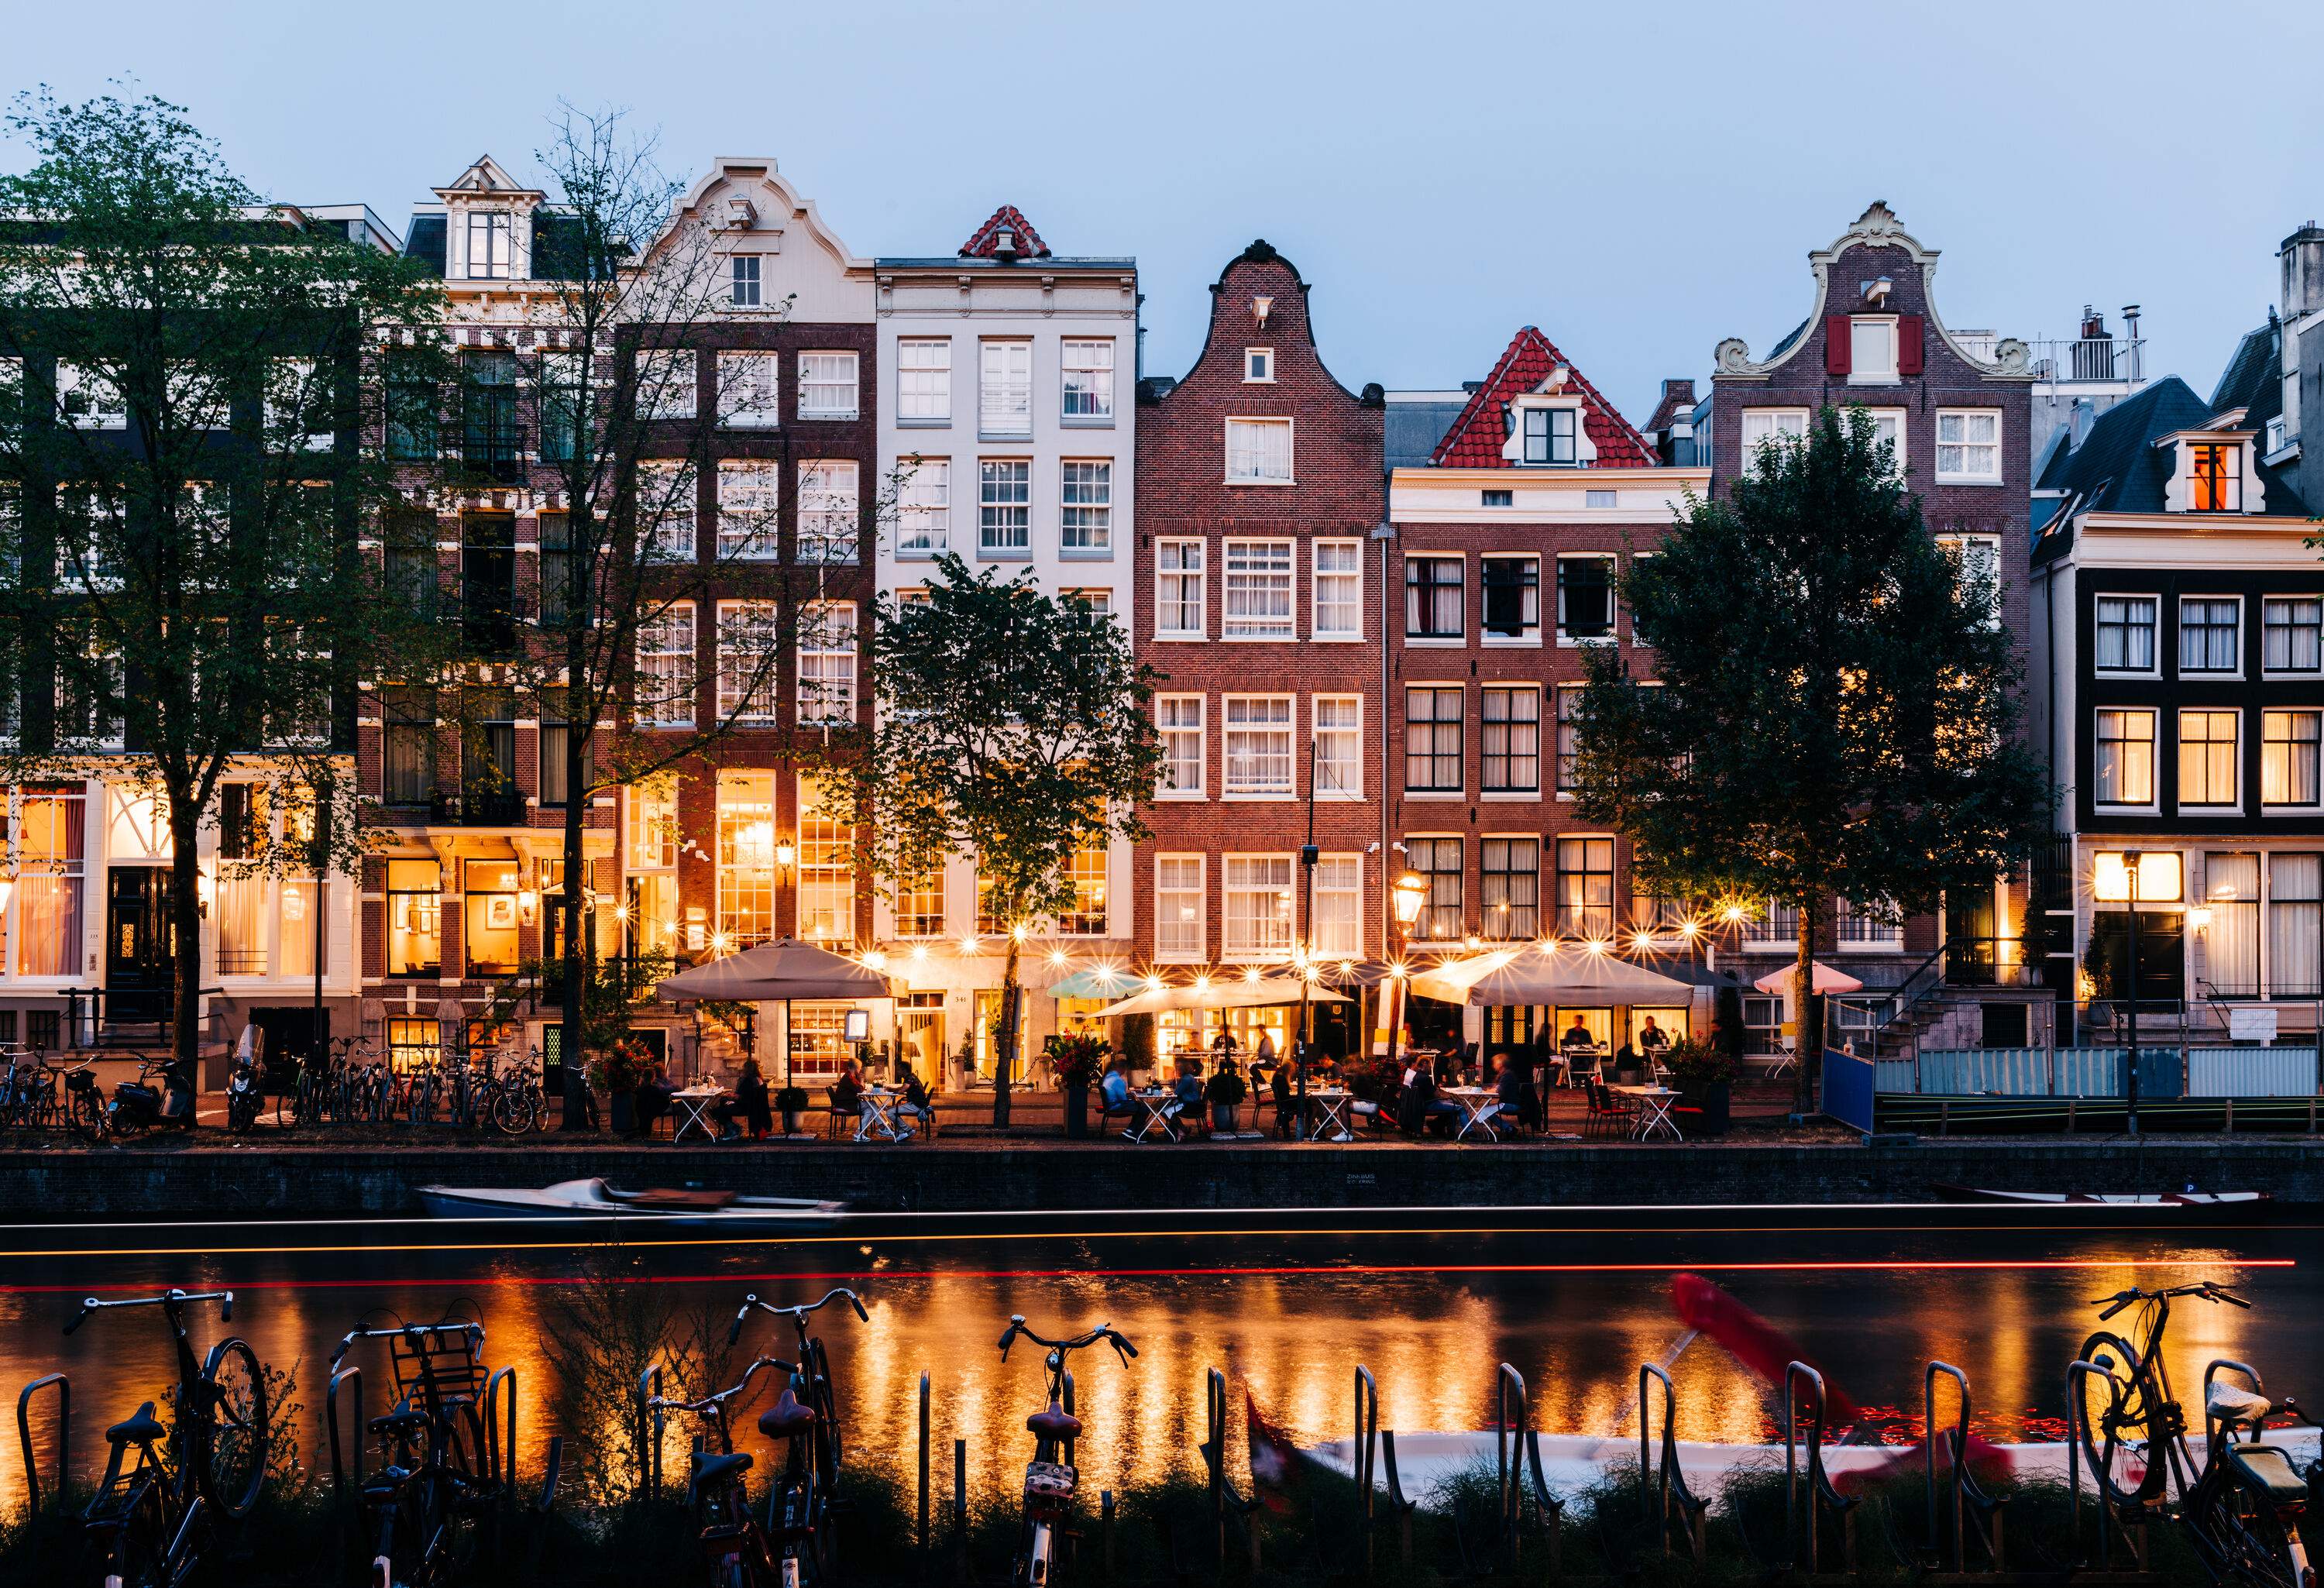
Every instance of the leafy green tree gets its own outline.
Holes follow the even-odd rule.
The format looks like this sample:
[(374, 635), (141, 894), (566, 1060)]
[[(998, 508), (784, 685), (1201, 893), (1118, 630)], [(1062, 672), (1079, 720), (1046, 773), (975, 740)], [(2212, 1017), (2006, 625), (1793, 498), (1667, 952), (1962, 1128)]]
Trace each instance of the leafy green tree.
[(973, 858), (993, 914), (1009, 925), (993, 1120), (1004, 1127), (1010, 1119), (1010, 1070), (1021, 1039), (1019, 951), (1036, 919), (1065, 910), (1074, 898), (1068, 865), (1074, 850), (1094, 841), (1144, 836), (1138, 803), (1150, 798), (1163, 766), (1158, 735), (1148, 706), (1157, 673), (1135, 661), (1129, 636), (1115, 620), (1074, 596), (1047, 596), (1027, 577), (1001, 579), (949, 555), (939, 559), (925, 598), (899, 603), (881, 597), (871, 669), (876, 723), (835, 757), (825, 775), (848, 807), (872, 865), (885, 882), (922, 874), (955, 856)]
[[(437, 632), (381, 580), (362, 540), (397, 495), (376, 397), (393, 371), (430, 365), (438, 299), (413, 263), (253, 191), (178, 107), (152, 97), (64, 103), (47, 93), (20, 97), (5, 125), (33, 151), (30, 168), (0, 180), (0, 694), (15, 705), (0, 770), (9, 779), (89, 775), (96, 766), (151, 793), (171, 845), (168, 904), (174, 937), (173, 1056), (183, 1066), (197, 1053), (200, 929), (197, 832), (216, 816), (223, 775), (258, 772), (286, 801), (332, 806), (349, 780), (355, 683), (391, 655), (422, 671), (436, 664)], [(345, 868), (350, 826), (329, 821), (282, 841), (282, 869)]]
[(1692, 502), (1652, 557), (1636, 559), (1619, 586), (1640, 645), (1652, 648), (1655, 679), (1632, 678), (1611, 647), (1590, 654), (1577, 737), (1577, 812), (1628, 837), (1642, 880), (1675, 896), (1746, 895), (1798, 909), (1796, 976), (1802, 1109), (1808, 1107), (1822, 1009), (1809, 983), (1819, 930), (1833, 895), (1907, 914), (1936, 909), (1946, 890), (1986, 888), (2028, 855), (2046, 827), (2047, 797), (2041, 768), (2016, 734), (2016, 667), (1990, 590), (1963, 577), (1960, 559), (1933, 537), (1867, 414), (1824, 410), (1804, 442), (1766, 444), (1728, 501)]

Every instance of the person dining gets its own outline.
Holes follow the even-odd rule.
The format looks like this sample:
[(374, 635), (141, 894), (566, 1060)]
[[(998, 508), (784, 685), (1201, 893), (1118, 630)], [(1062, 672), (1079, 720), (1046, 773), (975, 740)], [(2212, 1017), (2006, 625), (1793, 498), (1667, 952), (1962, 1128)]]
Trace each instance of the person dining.
[(1212, 1132), (1215, 1135), (1231, 1136), (1237, 1134), (1239, 1109), (1246, 1094), (1246, 1085), (1233, 1061), (1228, 1058), (1216, 1067), (1204, 1089), (1204, 1096), (1209, 1109)]
[[(1193, 1128), (1202, 1123), (1204, 1095), (1201, 1060), (1189, 1053), (1180, 1058), (1172, 1089), (1176, 1104), (1173, 1119), (1183, 1127)], [(1233, 1063), (1231, 1048), (1228, 1054), (1218, 1061), (1222, 1068)]]
[(899, 1128), (900, 1140), (910, 1140), (917, 1127), (925, 1124), (930, 1126), (933, 1138), (933, 1102), (909, 1062), (899, 1057), (897, 1066), (897, 1084), (902, 1098), (893, 1111)]
[(1571, 1027), (1561, 1037), (1559, 1044), (1561, 1051), (1571, 1057), (1595, 1053), (1597, 1042), (1582, 1016), (1577, 1013)]
[(1659, 1028), (1655, 1018), (1649, 1014), (1644, 1020), (1637, 1036), (1637, 1045), (1640, 1051), (1659, 1059), (1670, 1046), (1670, 1037)]
[(736, 1076), (730, 1099), (721, 1102), (715, 1109), (721, 1124), (722, 1140), (737, 1140), (746, 1133), (752, 1140), (760, 1140), (770, 1133), (772, 1123), (769, 1089), (755, 1057), (745, 1057)]

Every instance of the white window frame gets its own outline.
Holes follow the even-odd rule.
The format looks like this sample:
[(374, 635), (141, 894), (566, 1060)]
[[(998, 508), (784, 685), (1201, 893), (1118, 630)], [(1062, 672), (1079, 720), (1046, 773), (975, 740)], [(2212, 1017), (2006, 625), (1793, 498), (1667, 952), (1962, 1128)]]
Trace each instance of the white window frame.
[(900, 428), (948, 427), (952, 420), (952, 389), (951, 337), (902, 337), (897, 342), (897, 423)]
[[(2001, 485), (2006, 475), (2004, 450), (2006, 439), (2003, 411), (1997, 408), (1940, 408), (1934, 412), (1935, 481), (1941, 485)], [(1958, 466), (1949, 470), (1944, 465), (1948, 448), (1965, 453), (1973, 450), (1982, 454), (1989, 448), (1991, 457), (1990, 471)], [(1968, 420), (1987, 418), (1992, 421), (1993, 434), (1990, 442), (1969, 439)], [(1945, 439), (1945, 429), (1948, 419), (1963, 420), (1960, 438), (1950, 443)]]
[[(1069, 559), (1105, 560), (1112, 558), (1111, 529), (1112, 525), (1111, 459), (1100, 457), (1069, 457), (1059, 460), (1059, 555)], [(1075, 471), (1084, 471), (1077, 480)]]
[[(1156, 909), (1155, 958), (1160, 964), (1202, 964), (1207, 959), (1207, 856), (1201, 854), (1156, 854), (1155, 888)], [(1194, 917), (1190, 928), (1182, 923), (1172, 923), (1182, 931), (1191, 931), (1193, 941), (1191, 947), (1166, 934), (1162, 911), (1170, 901), (1183, 901), (1190, 895), (1194, 901)], [(1189, 869), (1193, 886), (1185, 886)], [(1167, 887), (1166, 879), (1177, 885)]]
[[(2324, 671), (2324, 596), (2300, 593), (2265, 594), (2262, 598), (2261, 658), (2262, 676), (2292, 678), (2314, 677)], [(2270, 608), (2301, 602), (2314, 603), (2319, 606), (2319, 666), (2304, 668), (2295, 666), (2277, 667), (2270, 665), (2267, 660), (2267, 647), (2271, 626), (2267, 620)], [(2296, 634), (2298, 629), (2284, 625)]]
[(951, 458), (910, 457), (901, 462), (899, 483), (897, 549), (899, 557), (931, 557), (948, 549), (950, 524)]
[(807, 459), (798, 463), (796, 561), (804, 566), (846, 567), (858, 563), (861, 530), (861, 465), (853, 459)]
[[(1279, 642), (1296, 640), (1296, 541), (1288, 539), (1234, 537), (1223, 540), (1222, 639), (1240, 642)], [(1244, 610), (1237, 612), (1239, 595)]]
[(717, 397), (721, 426), (731, 429), (771, 429), (779, 428), (779, 355), (774, 352), (729, 349), (717, 352)]
[(730, 291), (729, 308), (753, 309), (761, 307), (763, 267), (761, 254), (739, 253), (730, 255), (729, 283)]
[[(1891, 443), (1893, 466), (1896, 477), (1902, 478), (1910, 467), (1908, 451), (1909, 410), (1901, 407), (1867, 406), (1865, 411), (1874, 421), (1876, 441), (1886, 439)], [(1887, 434), (1881, 434), (1883, 427), (1886, 427)]]
[[(729, 658), (735, 647), (730, 643), (730, 633), (738, 635), (762, 623), (770, 642), (777, 632), (777, 605), (773, 601), (721, 601), (716, 604), (716, 711), (719, 723), (733, 722), (737, 727), (771, 727), (779, 723), (779, 672), (770, 671), (746, 697), (739, 673), (730, 666)], [(765, 648), (752, 645), (754, 664)]]
[(1789, 444), (1804, 444), (1811, 418), (1810, 410), (1800, 407), (1746, 406), (1738, 411), (1738, 448), (1741, 457), (1739, 467), (1746, 477), (1755, 476), (1757, 456), (1764, 441), (1777, 438)]
[[(1363, 543), (1355, 540), (1321, 539), (1311, 540), (1311, 600), (1310, 639), (1318, 642), (1360, 642), (1364, 634), (1363, 582), (1364, 578)], [(1348, 622), (1327, 623), (1326, 614), (1344, 610)], [(1344, 556), (1345, 566), (1324, 567), (1327, 558), (1336, 562)], [(1333, 593), (1327, 600), (1327, 586)]]
[[(2161, 676), (2161, 596), (2154, 592), (2119, 592), (2101, 589), (2093, 593), (2092, 615), (2092, 671), (2098, 675), (2111, 678), (2156, 678)], [(2146, 668), (2110, 667), (2098, 661), (2100, 622), (2098, 604), (2109, 601), (2144, 602), (2149, 609), (2148, 635), (2151, 663)]]
[(717, 554), (721, 560), (773, 561), (779, 558), (779, 515), (782, 482), (780, 463), (768, 460), (727, 458), (719, 460), (717, 475), (718, 540)]
[[(1359, 801), (1364, 797), (1363, 697), (1360, 694), (1315, 694), (1310, 696), (1310, 732), (1315, 742), (1314, 797), (1319, 801)], [(1334, 719), (1327, 724), (1324, 719), (1328, 714)]]
[[(987, 457), (978, 459), (978, 556), (986, 559), (1021, 560), (1032, 558), (1031, 518), (1032, 460), (1025, 457)], [(996, 540), (991, 532), (997, 524), (1005, 528), (1008, 521), (989, 516), (996, 513), (1022, 515), (1019, 522), (1020, 539), (1011, 543)], [(1025, 498), (1021, 501), (1004, 500), (994, 493), (996, 484), (1005, 487), (1017, 479), (1022, 479)], [(994, 475), (995, 470), (1017, 471), (1003, 481)]]
[(796, 652), (796, 699), (798, 720), (801, 726), (844, 725), (855, 721), (858, 638), (857, 607), (853, 601), (820, 600), (806, 603), (800, 610)]
[[(2243, 616), (2246, 609), (2243, 596), (2238, 593), (2204, 592), (2184, 592), (2179, 597), (2180, 610), (2176, 627), (2179, 642), (2173, 660), (2175, 676), (2209, 680), (2232, 681), (2246, 677)], [(2187, 604), (2192, 600), (2209, 603), (2226, 602), (2233, 605), (2235, 615), (2232, 630), (2235, 665), (2226, 669), (2188, 667), (2184, 660)]]
[[(1158, 538), (1156, 560), (1156, 639), (1196, 641), (1207, 639), (1207, 541), (1202, 538)], [(1191, 589), (1194, 628), (1164, 628), (1165, 616), (1184, 612), (1187, 608), (1186, 593)], [(1168, 554), (1176, 554), (1180, 565), (1175, 568), (1168, 566)]]
[[(1287, 417), (1264, 416), (1235, 417), (1224, 419), (1225, 484), (1238, 485), (1287, 486), (1296, 485), (1296, 420)], [(1267, 472), (1276, 465), (1277, 443), (1270, 438), (1279, 438), (1281, 473)]]
[(698, 481), (692, 461), (686, 459), (642, 459), (637, 465), (638, 482), (635, 487), (640, 522), (637, 528), (640, 559), (671, 566), (691, 565), (698, 561)]
[(641, 728), (693, 728), (696, 724), (697, 702), (696, 605), (693, 601), (673, 601), (659, 614), (641, 623), (637, 632), (637, 673), (640, 680), (655, 680), (650, 698), (639, 703), (635, 722)]
[(1028, 337), (988, 337), (979, 339), (979, 439), (1026, 439), (1033, 435), (1033, 342)]
[[(798, 355), (796, 387), (799, 420), (847, 420), (860, 418), (860, 377), (858, 355), (854, 351), (807, 350)], [(844, 388), (844, 406), (837, 399)]]
[[(1266, 964), (1288, 961), (1296, 943), (1298, 924), (1293, 902), (1296, 856), (1282, 853), (1229, 853), (1222, 854), (1222, 963)], [(1237, 938), (1236, 896), (1264, 900), (1271, 894), (1277, 904), (1270, 916), (1279, 928), (1280, 944), (1273, 942), (1277, 933), (1265, 931), (1256, 937)], [(1249, 924), (1259, 924), (1271, 918), (1254, 910), (1249, 914)], [(1238, 869), (1243, 875), (1238, 885)]]
[(128, 423), (127, 400), (116, 383), (104, 371), (59, 360), (53, 370), (59, 418), (72, 429), (90, 430), (127, 429)]
[(1985, 582), (1990, 610), (1983, 626), (1989, 630), (1998, 630), (2002, 624), (2003, 597), (2002, 554), (2003, 543), (2000, 536), (1950, 533), (1935, 537), (1938, 545), (1956, 551), (1964, 578), (1974, 573), (1974, 559), (1983, 559), (1987, 569)]
[(637, 355), (635, 399), (641, 411), (641, 417), (651, 421), (692, 420), (697, 417), (699, 366), (697, 349), (690, 348), (653, 348), (639, 350)]
[[(2092, 734), (2089, 750), (2090, 757), (2091, 795), (2094, 808), (2110, 811), (2154, 812), (2158, 808), (2160, 782), (2159, 743), (2162, 708), (2153, 706), (2095, 706), (2091, 715)], [(2126, 717), (2144, 714), (2150, 726), (2146, 739), (2149, 788), (2147, 799), (2144, 802), (2110, 800), (2105, 798), (2098, 770), (2100, 719), (2111, 715)], [(2135, 743), (2136, 740), (2125, 740), (2125, 743)]]
[[(1297, 697), (1287, 694), (1227, 694), (1222, 696), (1222, 799), (1231, 801), (1262, 801), (1296, 799), (1298, 796), (1298, 759), (1296, 754)], [(1279, 782), (1250, 774), (1250, 769), (1279, 761), (1283, 770)], [(1245, 776), (1237, 778), (1239, 740)], [(1239, 707), (1247, 715), (1242, 722), (1236, 721)]]
[[(1207, 697), (1200, 694), (1167, 694), (1156, 696), (1156, 719), (1164, 753), (1163, 771), (1167, 782), (1157, 789), (1157, 800), (1198, 801), (1207, 799)], [(1188, 785), (1176, 781), (1177, 770), (1191, 760), (1194, 781)], [(1191, 757), (1185, 753), (1191, 744)]]
[(1363, 856), (1359, 853), (1326, 853), (1320, 856), (1314, 877), (1314, 901), (1305, 928), (1311, 956), (1349, 962), (1362, 957), (1365, 894)]
[(1244, 349), (1244, 383), (1276, 383), (1275, 350), (1270, 346), (1249, 346)]
[[(1855, 385), (1892, 385), (1899, 383), (1899, 322), (1897, 315), (1850, 315), (1849, 384)], [(1873, 352), (1885, 353), (1879, 360), (1881, 368), (1866, 369), (1867, 333), (1875, 333)]]
[[(1060, 423), (1069, 427), (1104, 427), (1111, 425), (1115, 417), (1115, 343), (1113, 338), (1069, 337), (1062, 340), (1060, 350)], [(1074, 407), (1077, 395), (1086, 400), (1087, 411), (1075, 412)], [(1077, 391), (1076, 376), (1084, 383)]]

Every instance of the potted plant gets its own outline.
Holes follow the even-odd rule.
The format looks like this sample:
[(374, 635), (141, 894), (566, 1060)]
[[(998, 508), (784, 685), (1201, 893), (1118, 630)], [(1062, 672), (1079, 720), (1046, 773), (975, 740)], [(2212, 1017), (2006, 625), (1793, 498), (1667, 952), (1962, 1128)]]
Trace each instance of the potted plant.
[(645, 1075), (650, 1054), (643, 1045), (620, 1038), (598, 1051), (588, 1066), (588, 1084), (605, 1094), (609, 1101), (609, 1121), (613, 1132), (621, 1136), (635, 1131), (634, 1091)]
[(1732, 1083), (1740, 1072), (1739, 1062), (1721, 1046), (1688, 1037), (1673, 1043), (1664, 1058), (1682, 1094), (1680, 1106), (1693, 1111), (1698, 1117), (1691, 1126), (1698, 1134), (1724, 1135), (1729, 1129)]
[(1154, 1018), (1151, 1014), (1135, 1014), (1124, 1018), (1122, 1034), (1131, 1086), (1141, 1087), (1150, 1083), (1156, 1065), (1156, 1034)]
[(1081, 1031), (1051, 1035), (1045, 1043), (1046, 1053), (1063, 1094), (1065, 1135), (1070, 1139), (1082, 1139), (1087, 1134), (1087, 1106), (1090, 1089), (1099, 1082), (1109, 1050), (1103, 1039), (1093, 1032)]
[(806, 1089), (795, 1085), (788, 1085), (777, 1089), (774, 1094), (773, 1106), (781, 1118), (783, 1133), (788, 1136), (801, 1134), (804, 1129), (803, 1117), (809, 1105), (809, 1095)]

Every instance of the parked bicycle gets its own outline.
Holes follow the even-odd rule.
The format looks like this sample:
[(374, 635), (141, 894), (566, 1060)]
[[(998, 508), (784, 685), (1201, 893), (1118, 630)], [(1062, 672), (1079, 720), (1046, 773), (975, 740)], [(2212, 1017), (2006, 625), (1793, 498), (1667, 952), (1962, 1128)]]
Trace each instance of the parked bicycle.
[[(790, 1322), (796, 1337), (795, 1362), (774, 1364), (790, 1375), (778, 1404), (759, 1419), (761, 1432), (785, 1445), (785, 1463), (770, 1491), (766, 1531), (776, 1579), (785, 1588), (827, 1582), (836, 1565), (831, 1507), (844, 1455), (844, 1440), (828, 1357), (822, 1341), (810, 1334), (810, 1316), (841, 1297), (868, 1324), (868, 1313), (853, 1290), (836, 1287), (813, 1304), (780, 1308), (748, 1294), (729, 1329), (729, 1344), (738, 1342), (744, 1323), (754, 1310)], [(732, 1471), (738, 1484), (743, 1468)]]
[(367, 1425), (380, 1442), (382, 1465), (365, 1479), (360, 1499), (367, 1536), (373, 1542), (371, 1588), (438, 1588), (453, 1580), (466, 1555), (464, 1526), (490, 1508), (496, 1492), (484, 1475), (485, 1438), (479, 1405), (489, 1375), (480, 1356), (485, 1330), (474, 1320), (449, 1318), (429, 1325), (357, 1325), (332, 1353), (327, 1371), (333, 1373), (359, 1341), (386, 1340), (398, 1396), (392, 1409)]
[(264, 1380), (252, 1347), (236, 1336), (221, 1340), (198, 1364), (184, 1316), (189, 1303), (217, 1301), (223, 1322), (232, 1322), (232, 1291), (190, 1293), (174, 1288), (159, 1295), (107, 1301), (90, 1297), (63, 1329), (69, 1336), (94, 1313), (126, 1307), (157, 1306), (171, 1336), (177, 1371), (172, 1419), (166, 1426), (156, 1417), (154, 1402), (143, 1402), (131, 1417), (106, 1429), (109, 1452), (106, 1471), (82, 1519), (85, 1532), (106, 1577), (130, 1588), (174, 1588), (190, 1574), (209, 1540), (212, 1516), (239, 1521), (254, 1505), (265, 1475), (270, 1435)]
[(1019, 1588), (1046, 1588), (1051, 1580), (1056, 1536), (1070, 1519), (1077, 1484), (1074, 1449), (1084, 1425), (1063, 1407), (1063, 1397), (1071, 1353), (1102, 1342), (1112, 1346), (1124, 1367), (1139, 1353), (1130, 1339), (1106, 1324), (1064, 1341), (1046, 1339), (1031, 1330), (1022, 1316), (1013, 1316), (999, 1343), (1004, 1363), (1014, 1343), (1021, 1337), (1047, 1349), (1047, 1398), (1044, 1409), (1028, 1418), (1027, 1427), (1036, 1437), (1035, 1455), (1027, 1466), (1024, 1491), (1024, 1543), (1014, 1566), (1013, 1582)]
[[(2126, 1289), (2096, 1301), (2102, 1323), (2136, 1306), (2130, 1336), (2101, 1329), (2085, 1341), (2080, 1359), (2101, 1371), (2074, 1375), (2077, 1430), (2103, 1499), (2126, 1515), (2168, 1514), (2175, 1492), (2177, 1516), (2214, 1580), (2276, 1588), (2316, 1588), (2297, 1527), (2322, 1460), (2301, 1474), (2285, 1451), (2264, 1440), (2271, 1422), (2312, 1422), (2290, 1397), (2278, 1405), (2264, 1396), (2256, 1371), (2241, 1363), (2215, 1359), (2204, 1372), (2204, 1450), (2200, 1463), (2188, 1445), (2189, 1421), (2172, 1390), (2163, 1349), (2172, 1299), (2190, 1297), (2246, 1309), (2251, 1305), (2221, 1285), (2208, 1281), (2155, 1290)], [(2221, 1379), (2223, 1371), (2248, 1379), (2249, 1390)]]
[(690, 1491), (712, 1588), (759, 1588), (779, 1582), (787, 1586), (807, 1581), (798, 1549), (779, 1552), (750, 1508), (746, 1479), (754, 1461), (750, 1454), (734, 1452), (731, 1426), (732, 1408), (739, 1401), (746, 1403), (752, 1386), (763, 1370), (790, 1376), (776, 1405), (758, 1418), (761, 1433), (785, 1443), (787, 1469), (804, 1465), (812, 1473), (812, 1455), (799, 1448), (814, 1438), (816, 1417), (813, 1409), (797, 1399), (798, 1366), (770, 1358), (754, 1359), (734, 1387), (692, 1400), (655, 1396), (644, 1404), (652, 1413), (681, 1412), (699, 1417), (709, 1432), (691, 1453)]

